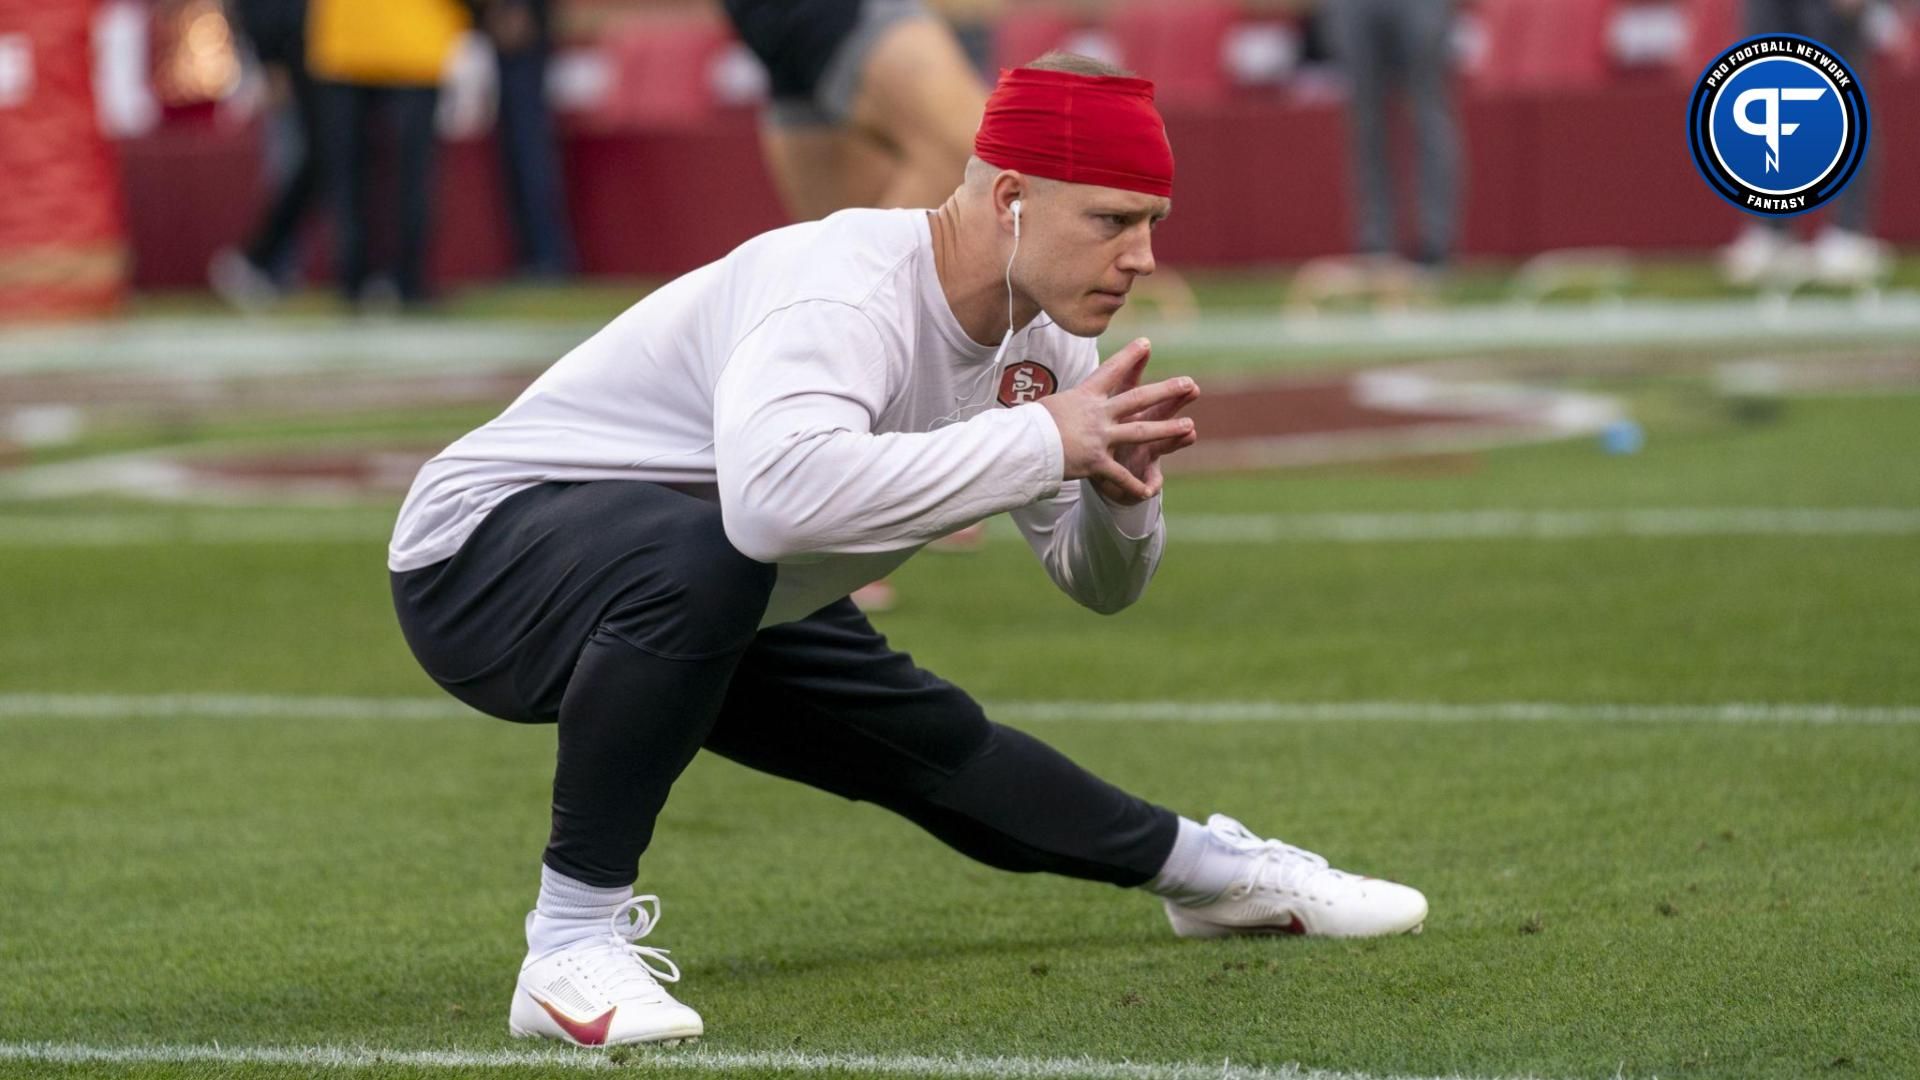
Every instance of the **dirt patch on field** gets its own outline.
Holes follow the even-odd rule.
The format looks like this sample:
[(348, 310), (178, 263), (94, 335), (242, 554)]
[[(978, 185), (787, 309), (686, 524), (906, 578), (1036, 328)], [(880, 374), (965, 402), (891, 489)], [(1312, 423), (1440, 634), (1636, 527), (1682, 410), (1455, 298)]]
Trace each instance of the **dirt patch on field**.
[(1193, 411), (1202, 441), (1169, 463), (1185, 471), (1289, 467), (1337, 462), (1416, 458), (1594, 433), (1623, 415), (1616, 402), (1600, 396), (1496, 382), (1437, 378), (1420, 369), (1408, 368), (1281, 380), (1211, 381)]
[(185, 458), (174, 461), (188, 485), (234, 492), (253, 487), (287, 492), (358, 494), (363, 493), (404, 493), (418, 469), (438, 448), (416, 447), (353, 449)]

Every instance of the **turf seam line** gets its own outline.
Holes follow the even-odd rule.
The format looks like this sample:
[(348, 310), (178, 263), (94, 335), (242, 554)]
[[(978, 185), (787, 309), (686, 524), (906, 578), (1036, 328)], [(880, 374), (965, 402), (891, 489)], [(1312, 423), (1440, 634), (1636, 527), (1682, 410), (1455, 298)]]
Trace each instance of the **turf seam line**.
[[(636, 1047), (618, 1061), (603, 1052), (554, 1047), (520, 1050), (402, 1050), (357, 1046), (227, 1046), (198, 1044), (111, 1046), (53, 1042), (0, 1042), (0, 1060), (61, 1064), (236, 1064), (291, 1065), (337, 1069), (357, 1069), (395, 1066), (454, 1069), (519, 1067), (589, 1071), (617, 1070), (722, 1073), (755, 1070), (781, 1070), (806, 1073), (903, 1075), (934, 1078), (1040, 1080), (1441, 1080), (1436, 1077), (1387, 1076), (1347, 1071), (1331, 1071), (1291, 1064), (1277, 1066), (1237, 1065), (1233, 1063), (1154, 1063), (1075, 1058), (945, 1055), (900, 1055), (782, 1051), (673, 1050)], [(1445, 1080), (1468, 1080), (1457, 1073)]]
[[(1272, 700), (1174, 701), (1001, 700), (985, 702), (987, 710), (1002, 720), (1047, 722), (1312, 723), (1353, 722), (1603, 724), (1780, 724), (1810, 726), (1920, 726), (1920, 706), (1744, 702), (1704, 703), (1639, 703), (1354, 701), (1298, 702)], [(115, 719), (360, 719), (410, 721), (477, 718), (478, 714), (449, 698), (194, 693), (147, 694), (0, 693), (0, 720), (26, 718)]]

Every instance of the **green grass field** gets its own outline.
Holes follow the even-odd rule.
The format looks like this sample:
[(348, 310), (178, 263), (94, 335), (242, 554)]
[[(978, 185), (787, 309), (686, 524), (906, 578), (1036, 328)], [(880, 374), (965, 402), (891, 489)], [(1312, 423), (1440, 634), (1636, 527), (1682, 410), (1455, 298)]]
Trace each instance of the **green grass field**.
[[(1058, 596), (1009, 528), (977, 555), (924, 555), (899, 574), (900, 608), (875, 620), (899, 647), (1111, 779), (1195, 817), (1219, 809), (1358, 870), (1419, 885), (1433, 904), (1424, 934), (1394, 940), (1178, 942), (1146, 895), (979, 868), (886, 814), (702, 757), (675, 790), (639, 885), (666, 901), (655, 943), (671, 947), (709, 1032), (698, 1048), (598, 1055), (539, 1051), (506, 1037), (504, 1018), (545, 833), (553, 732), (453, 714), (405, 653), (388, 607), (379, 527), (390, 508), (219, 510), (89, 498), (0, 504), (0, 1076), (555, 1076), (603, 1065), (719, 1076), (1116, 1077), (1915, 1077), (1920, 1065), (1920, 526), (1897, 524), (1920, 510), (1920, 394), (1793, 399), (1774, 423), (1738, 424), (1685, 377), (1611, 380), (1649, 427), (1643, 453), (1609, 457), (1587, 440), (1427, 461), (1173, 480), (1170, 549), (1154, 589), (1132, 611), (1102, 619)], [(1435, 514), (1595, 514), (1603, 524), (1578, 535), (1423, 536)], [(1398, 522), (1403, 538), (1235, 540), (1218, 526), (1251, 518)], [(457, 413), (341, 420), (332, 431), (458, 434)], [(33, 523), (157, 524), (155, 541), (33, 531)], [(205, 542), (208, 515), (296, 524), (237, 543)], [(1689, 535), (1606, 527), (1612, 513), (1691, 514)], [(1804, 511), (1791, 530), (1752, 526), (1750, 510)], [(1892, 513), (1896, 527), (1850, 527), (1854, 511)], [(271, 423), (202, 433), (258, 440)]]

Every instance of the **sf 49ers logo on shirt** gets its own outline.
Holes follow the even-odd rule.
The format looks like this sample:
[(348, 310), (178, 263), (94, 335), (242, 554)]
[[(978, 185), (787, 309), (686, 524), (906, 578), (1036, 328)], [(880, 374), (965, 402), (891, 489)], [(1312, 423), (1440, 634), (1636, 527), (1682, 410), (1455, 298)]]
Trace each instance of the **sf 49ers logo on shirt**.
[(1057, 388), (1057, 380), (1053, 372), (1042, 364), (1032, 361), (1023, 361), (1011, 365), (1003, 374), (1000, 380), (997, 397), (1000, 404), (1008, 408), (1036, 401), (1040, 398), (1052, 394)]

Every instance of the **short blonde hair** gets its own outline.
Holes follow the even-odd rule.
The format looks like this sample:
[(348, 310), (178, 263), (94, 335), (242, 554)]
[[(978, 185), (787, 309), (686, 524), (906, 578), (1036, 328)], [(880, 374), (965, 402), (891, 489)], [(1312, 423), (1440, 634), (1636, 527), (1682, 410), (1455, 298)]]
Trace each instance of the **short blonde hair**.
[(1061, 50), (1053, 50), (1020, 67), (1029, 69), (1061, 72), (1096, 77), (1134, 77), (1134, 73), (1102, 60), (1084, 55)]

